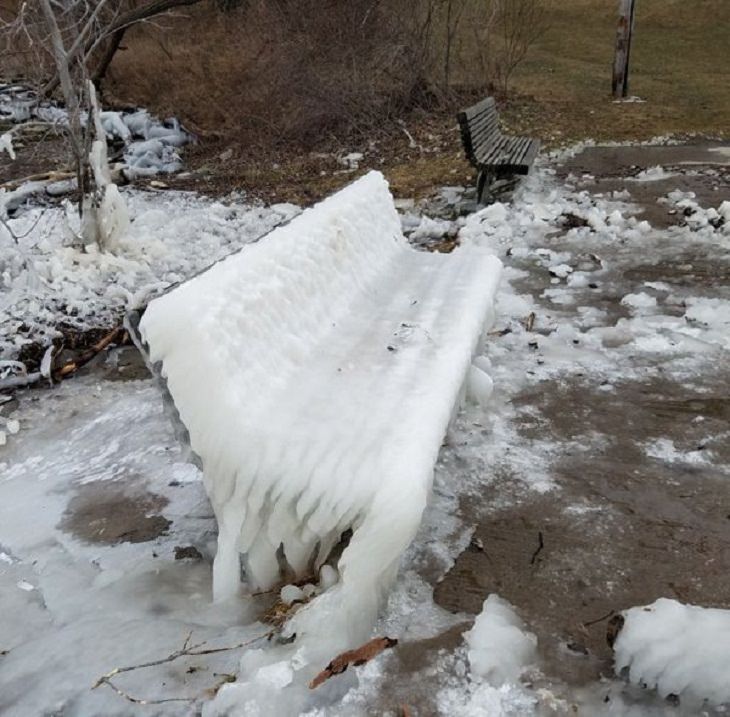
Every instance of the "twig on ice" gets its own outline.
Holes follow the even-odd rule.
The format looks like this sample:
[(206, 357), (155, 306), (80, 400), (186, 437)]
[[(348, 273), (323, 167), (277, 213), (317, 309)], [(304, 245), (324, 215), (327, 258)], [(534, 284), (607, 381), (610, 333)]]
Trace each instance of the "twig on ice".
[(531, 332), (533, 329), (536, 316), (535, 312), (531, 312), (528, 316), (525, 321), (525, 328), (527, 332)]
[(124, 673), (169, 663), (181, 657), (190, 656), (199, 656), (224, 652), (246, 647), (256, 642), (272, 636), (274, 631), (270, 631), (264, 634), (238, 644), (224, 647), (199, 649), (203, 647), (206, 643), (191, 644), (192, 632), (187, 635), (182, 647), (163, 658), (144, 663), (114, 669), (99, 678), (91, 688), (92, 690), (102, 685), (106, 684), (120, 696), (136, 704), (146, 705), (173, 702), (192, 702), (198, 697), (181, 697), (150, 700), (135, 697), (127, 693), (112, 682), (112, 678)]
[(590, 621), (582, 623), (586, 628), (603, 621), (614, 615), (615, 611), (613, 608), (604, 615), (600, 617)]
[(537, 549), (533, 553), (530, 562), (531, 565), (534, 564), (539, 554), (544, 548), (544, 542), (543, 535), (542, 531), (538, 531), (538, 545)]

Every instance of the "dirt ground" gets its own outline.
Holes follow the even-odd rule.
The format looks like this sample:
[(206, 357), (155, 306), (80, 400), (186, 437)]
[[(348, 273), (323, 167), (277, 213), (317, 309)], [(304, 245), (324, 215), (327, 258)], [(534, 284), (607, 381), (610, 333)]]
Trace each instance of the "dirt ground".
[[(574, 446), (576, 440), (600, 449), (566, 450), (552, 466), (559, 490), (525, 496), (520, 504), (502, 510), (489, 507), (510, 482), (510, 476), (500, 477), (504, 484), (482, 500), (464, 499), (459, 507), (466, 521), (477, 525), (471, 544), (435, 589), (435, 601), (452, 612), (478, 613), (485, 596), (494, 591), (518, 606), (539, 640), (547, 674), (571, 684), (581, 684), (612, 673), (611, 652), (605, 639), (609, 616), (630, 606), (650, 603), (662, 596), (705, 606), (730, 607), (730, 445), (727, 440), (730, 423), (730, 365), (709, 354), (700, 375), (683, 375), (680, 369), (636, 357), (637, 365), (649, 378), (615, 383), (609, 391), (579, 373), (545, 382), (516, 396), (520, 436), (527, 440), (538, 438)], [(683, 221), (655, 199), (674, 188), (695, 191), (701, 205), (716, 207), (730, 196), (728, 155), (712, 146), (588, 148), (557, 170), (562, 177), (582, 177), (591, 193), (627, 189), (653, 225), (664, 227)], [(671, 260), (633, 256), (608, 246), (602, 258), (612, 269), (600, 288), (586, 289), (577, 304), (609, 310), (612, 320), (624, 315), (618, 299), (650, 281), (691, 289), (694, 295), (730, 298), (730, 258), (717, 254), (697, 255), (678, 245)], [(668, 438), (692, 460), (671, 462), (648, 456), (641, 444)], [(684, 168), (686, 174), (663, 181), (640, 183), (625, 178), (657, 164)], [(537, 299), (549, 283), (546, 273), (532, 269), (518, 288)], [(686, 173), (688, 165), (702, 172)]]

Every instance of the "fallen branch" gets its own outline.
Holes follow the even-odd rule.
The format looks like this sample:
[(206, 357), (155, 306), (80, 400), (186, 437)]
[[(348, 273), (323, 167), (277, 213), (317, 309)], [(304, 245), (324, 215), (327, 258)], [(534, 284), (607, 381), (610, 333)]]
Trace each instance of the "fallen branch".
[[(181, 697), (150, 700), (135, 697), (127, 693), (112, 682), (112, 678), (124, 673), (169, 663), (181, 657), (206, 655), (229, 651), (242, 648), (264, 639), (269, 639), (274, 635), (273, 630), (264, 634), (250, 640), (230, 646), (215, 648), (198, 649), (206, 645), (206, 641), (196, 644), (191, 644), (192, 632), (188, 634), (181, 649), (175, 651), (163, 658), (144, 663), (114, 669), (99, 678), (90, 689), (95, 689), (102, 685), (107, 685), (120, 696), (133, 703), (143, 705), (160, 704), (172, 702), (192, 702), (198, 697)], [(224, 679), (219, 685), (231, 680)]]
[(0, 189), (5, 189), (11, 191), (18, 188), (24, 184), (30, 182), (38, 182), (43, 181), (49, 183), (71, 178), (76, 177), (73, 172), (58, 170), (53, 170), (45, 172), (39, 173), (27, 176), (23, 178), (11, 180), (3, 184), (0, 184)]
[(91, 347), (85, 351), (77, 358), (69, 361), (60, 368), (52, 372), (52, 376), (54, 380), (60, 380), (73, 374), (90, 361), (123, 334), (125, 330), (123, 326), (118, 326)]
[(333, 659), (309, 684), (309, 689), (315, 689), (331, 677), (335, 675), (343, 673), (350, 665), (359, 666), (371, 660), (386, 649), (392, 648), (398, 643), (397, 639), (385, 637), (375, 638), (355, 649), (342, 653)]
[[(45, 378), (50, 379), (51, 383), (65, 379), (73, 375), (82, 367), (88, 363), (102, 351), (119, 338), (124, 339), (126, 331), (123, 326), (118, 326), (106, 335), (95, 344), (85, 351), (78, 357), (67, 362), (59, 368), (52, 368), (48, 364), (53, 354), (45, 353), (43, 363), (39, 371), (20, 376), (14, 376), (0, 380), (0, 391), (25, 387), (36, 384)], [(120, 343), (124, 343), (123, 339)]]

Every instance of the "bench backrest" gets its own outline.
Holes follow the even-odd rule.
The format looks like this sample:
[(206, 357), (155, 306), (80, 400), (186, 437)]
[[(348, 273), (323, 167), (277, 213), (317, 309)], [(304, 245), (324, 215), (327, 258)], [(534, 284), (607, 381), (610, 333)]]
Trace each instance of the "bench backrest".
[(474, 164), (478, 164), (477, 157), (486, 155), (486, 150), (501, 139), (501, 134), (499, 130), (499, 119), (494, 98), (489, 97), (466, 109), (459, 113), (458, 116), (463, 142), (468, 159)]

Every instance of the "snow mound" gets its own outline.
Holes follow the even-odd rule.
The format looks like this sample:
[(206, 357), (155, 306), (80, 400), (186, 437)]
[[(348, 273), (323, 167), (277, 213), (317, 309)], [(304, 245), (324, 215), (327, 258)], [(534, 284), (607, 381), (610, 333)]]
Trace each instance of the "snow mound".
[(214, 595), (221, 600), (238, 594), (242, 564), (249, 589), (264, 589), (320, 569), (347, 530), (354, 531), (338, 563), (339, 581), (296, 614), (287, 627), (326, 659), (367, 638), (381, 601), (397, 571), (399, 559), (416, 532), (430, 490), (434, 466), (445, 432), (462, 394), (472, 358), (491, 316), (501, 264), (490, 252), (474, 247), (446, 255), (415, 251), (404, 239), (388, 185), (380, 173), (372, 172), (293, 220), (150, 304), (139, 326), (153, 362), (161, 362), (161, 372), (204, 469), (204, 479), (219, 525), (218, 550), (214, 565)]
[(715, 705), (730, 704), (730, 610), (713, 609), (683, 604), (670, 599), (662, 598), (648, 606), (631, 608), (623, 613), (625, 622), (615, 643), (615, 670), (618, 675), (627, 669), (630, 682), (657, 690), (660, 696), (665, 697), (671, 694), (694, 701), (706, 700)]
[(482, 611), (477, 617), (471, 630), (465, 634), (468, 650), (468, 657), (472, 673), (485, 679), (496, 687), (509, 683), (516, 683), (527, 667), (536, 660), (537, 639), (534, 634), (526, 631), (524, 624), (509, 603), (495, 594), (491, 594), (484, 602)]

